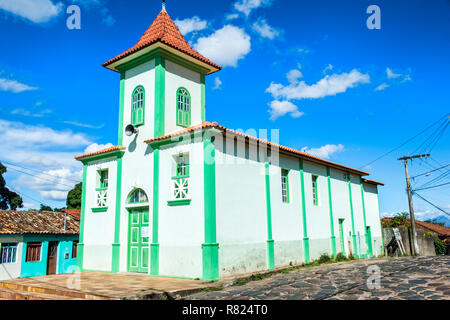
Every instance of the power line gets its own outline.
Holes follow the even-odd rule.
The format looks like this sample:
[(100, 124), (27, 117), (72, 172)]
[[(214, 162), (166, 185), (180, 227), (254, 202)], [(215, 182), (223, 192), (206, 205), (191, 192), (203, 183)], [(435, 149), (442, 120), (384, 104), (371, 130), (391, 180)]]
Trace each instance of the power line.
[[(55, 180), (51, 180), (41, 177), (37, 175), (33, 174), (23, 171), (10, 167), (6, 167), (8, 168), (19, 172), (27, 175), (32, 176), (38, 179), (39, 179), (56, 184), (62, 185), (67, 187), (71, 188), (75, 187), (72, 185), (68, 185)], [(54, 179), (58, 179), (58, 177), (54, 177)]]
[(446, 167), (450, 166), (450, 164), (448, 164), (446, 165), (441, 167), (430, 171), (428, 172), (423, 173), (412, 177), (410, 178), (412, 179), (422, 176), (427, 175), (431, 173), (439, 170)]
[(424, 188), (412, 190), (414, 191), (418, 191), (430, 189), (439, 187), (447, 185), (449, 185), (450, 183), (450, 182), (446, 183), (434, 186)]
[(8, 185), (5, 185), (14, 192), (19, 194), (20, 195), (21, 195), (34, 201), (40, 204), (42, 204), (42, 201), (36, 199), (30, 196), (16, 190)]
[(424, 201), (431, 205), (440, 211), (450, 216), (450, 213), (447, 212), (442, 209), (434, 204), (427, 200), (417, 193), (414, 193), (414, 195), (418, 196), (420, 198)]
[(360, 169), (372, 164), (377, 161), (381, 159), (395, 151), (399, 149), (425, 132), (436, 125), (436, 124), (441, 122), (444, 119), (449, 117), (450, 113), (448, 113), (446, 114), (438, 120), (417, 134), (411, 138), (401, 144), (393, 149), (389, 151), (372, 161), (365, 165), (360, 167), (359, 169)]

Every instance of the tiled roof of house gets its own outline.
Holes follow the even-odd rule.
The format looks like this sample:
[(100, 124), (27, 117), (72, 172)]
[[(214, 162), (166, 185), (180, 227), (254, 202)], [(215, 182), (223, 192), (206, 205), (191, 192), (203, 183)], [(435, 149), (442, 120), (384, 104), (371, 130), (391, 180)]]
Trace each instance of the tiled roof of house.
[(79, 221), (68, 215), (66, 215), (66, 230), (64, 230), (64, 224), (65, 216), (63, 212), (48, 212), (32, 210), (26, 211), (16, 211), (0, 210), (0, 234), (6, 235), (10, 234), (14, 234), (18, 235), (23, 234), (50, 234), (54, 235), (59, 234), (79, 234)]
[(76, 161), (77, 160), (81, 160), (83, 159), (92, 157), (109, 153), (117, 151), (125, 150), (127, 148), (120, 146), (114, 146), (109, 148), (108, 148), (91, 153), (78, 156), (75, 156)]
[(221, 67), (203, 56), (192, 48), (185, 39), (169, 15), (165, 10), (162, 10), (150, 26), (145, 32), (134, 46), (110, 60), (104, 63), (103, 66), (106, 67), (113, 63), (139, 51), (155, 43), (160, 42), (180, 51), (198, 60), (211, 66), (215, 69), (220, 70)]
[[(435, 224), (418, 220), (416, 220), (416, 227), (422, 229), (426, 231), (435, 232), (438, 236), (443, 237), (450, 237), (450, 228), (448, 227), (442, 226)], [(381, 218), (382, 222), (385, 221), (389, 221), (393, 218)], [(410, 224), (411, 222), (409, 218), (407, 218), (408, 223)]]
[(386, 184), (373, 180), (367, 179), (363, 179), (363, 182), (366, 183), (375, 185), (379, 185), (383, 186)]
[(80, 220), (81, 210), (79, 209), (61, 209), (61, 211), (66, 213), (70, 215), (75, 218), (75, 219)]
[[(305, 152), (301, 151), (274, 143), (269, 141), (252, 136), (221, 126), (217, 122), (213, 122), (203, 121), (202, 123), (194, 126), (189, 127), (167, 135), (150, 139), (144, 142), (148, 144), (169, 139), (173, 139), (184, 135), (190, 133), (200, 130), (211, 128), (216, 128), (226, 133), (233, 135), (242, 137), (242, 138), (251, 140), (255, 142), (267, 145), (273, 148), (277, 148), (281, 151), (283, 151), (298, 157), (302, 158), (318, 163), (362, 176), (366, 176), (370, 174), (369, 173), (320, 158), (309, 154)], [(372, 180), (367, 180), (373, 182), (371, 183), (381, 184)]]

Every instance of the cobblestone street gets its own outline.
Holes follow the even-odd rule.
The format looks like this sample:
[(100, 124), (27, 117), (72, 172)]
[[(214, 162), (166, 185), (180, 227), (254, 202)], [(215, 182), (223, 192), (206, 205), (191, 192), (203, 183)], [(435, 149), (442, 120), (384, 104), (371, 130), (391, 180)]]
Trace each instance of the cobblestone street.
[[(326, 265), (315, 267), (303, 268), (287, 273), (281, 273), (259, 281), (253, 281), (241, 286), (236, 285), (227, 287), (221, 291), (203, 292), (186, 297), (185, 299), (226, 300), (261, 300), (270, 299), (293, 300), (326, 300), (331, 299), (354, 300), (360, 299), (365, 300), (450, 300), (450, 257), (446, 256), (442, 257), (395, 258), (374, 260), (364, 260)], [(368, 289), (368, 283), (369, 277), (376, 279), (368, 270), (369, 265), (373, 271), (378, 269), (373, 266), (379, 266), (380, 278), (380, 286), (376, 289)], [(376, 285), (376, 281), (369, 281), (369, 286)]]

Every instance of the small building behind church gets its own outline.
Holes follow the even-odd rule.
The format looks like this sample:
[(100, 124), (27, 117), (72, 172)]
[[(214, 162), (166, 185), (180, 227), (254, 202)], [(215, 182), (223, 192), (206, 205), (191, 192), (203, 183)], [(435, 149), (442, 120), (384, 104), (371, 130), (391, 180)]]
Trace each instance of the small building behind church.
[(79, 234), (79, 221), (72, 216), (61, 212), (47, 212), (31, 210), (27, 211), (14, 211), (0, 210), (0, 280), (6, 280), (54, 274), (70, 273), (76, 271), (78, 238)]
[(83, 187), (78, 265), (84, 270), (123, 273), (140, 273), (157, 276), (215, 280), (231, 275), (271, 269), (278, 267), (312, 261), (324, 253), (335, 256), (339, 253), (367, 258), (381, 254), (383, 247), (378, 200), (378, 188), (382, 183), (368, 179), (369, 173), (272, 142), (264, 135), (257, 136), (257, 130), (242, 131), (230, 129), (206, 118), (206, 78), (222, 68), (196, 51), (189, 45), (164, 8), (134, 46), (106, 62), (103, 66), (115, 72), (120, 83), (118, 142), (116, 146), (76, 157), (83, 165)]

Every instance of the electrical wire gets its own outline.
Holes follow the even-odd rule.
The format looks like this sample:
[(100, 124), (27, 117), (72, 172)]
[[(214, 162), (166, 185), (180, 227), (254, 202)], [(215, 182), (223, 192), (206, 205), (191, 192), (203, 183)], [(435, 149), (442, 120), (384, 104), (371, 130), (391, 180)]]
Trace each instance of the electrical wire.
[(447, 212), (442, 209), (436, 205), (426, 199), (417, 193), (415, 192), (412, 194), (415, 195), (422, 199), (422, 200), (426, 202), (435, 208), (444, 213), (450, 216), (450, 213)]

